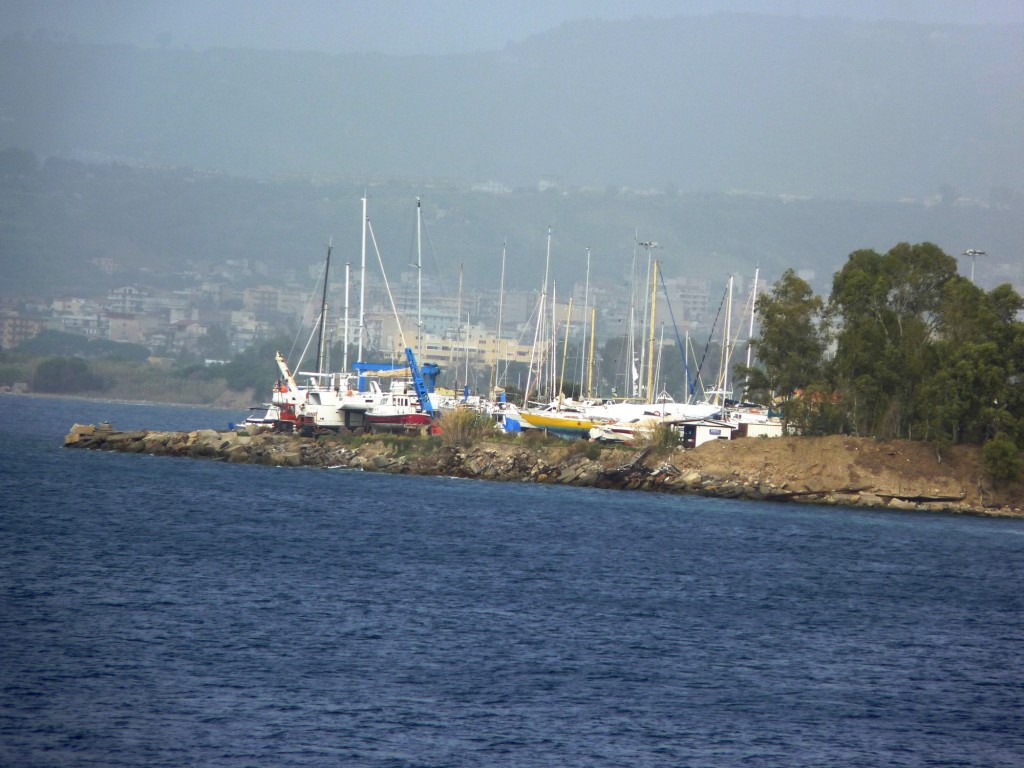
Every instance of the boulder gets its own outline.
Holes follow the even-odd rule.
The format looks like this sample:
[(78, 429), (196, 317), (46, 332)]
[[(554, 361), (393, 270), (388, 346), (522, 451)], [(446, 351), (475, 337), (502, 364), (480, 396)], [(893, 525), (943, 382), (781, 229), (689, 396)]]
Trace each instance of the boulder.
[(891, 509), (900, 510), (917, 510), (918, 506), (916, 502), (909, 501), (898, 497), (892, 497), (886, 506)]
[(242, 445), (234, 445), (226, 451), (226, 457), (229, 463), (246, 463), (250, 461), (250, 455), (247, 447)]
[(703, 479), (701, 474), (696, 471), (690, 471), (682, 476), (682, 480), (685, 485), (690, 487), (699, 485)]

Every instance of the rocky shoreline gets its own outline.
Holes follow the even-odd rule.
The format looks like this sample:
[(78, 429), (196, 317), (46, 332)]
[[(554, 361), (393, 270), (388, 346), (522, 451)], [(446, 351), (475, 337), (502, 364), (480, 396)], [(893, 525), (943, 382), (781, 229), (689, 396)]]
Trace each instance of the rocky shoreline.
[(912, 455), (920, 444), (882, 443), (851, 438), (786, 438), (721, 441), (690, 451), (663, 452), (650, 449), (601, 448), (595, 444), (513, 438), (484, 439), (471, 446), (444, 445), (439, 439), (377, 436), (334, 436), (308, 437), (271, 433), (250, 435), (233, 431), (201, 430), (188, 432), (118, 431), (111, 425), (74, 425), (65, 439), (65, 447), (184, 457), (267, 466), (341, 468), (400, 474), (447, 476), (509, 482), (530, 482), (610, 489), (693, 494), (723, 498), (1024, 517), (1018, 486), (1000, 491), (988, 488), (968, 454), (935, 461), (932, 467), (920, 465), (928, 459)]

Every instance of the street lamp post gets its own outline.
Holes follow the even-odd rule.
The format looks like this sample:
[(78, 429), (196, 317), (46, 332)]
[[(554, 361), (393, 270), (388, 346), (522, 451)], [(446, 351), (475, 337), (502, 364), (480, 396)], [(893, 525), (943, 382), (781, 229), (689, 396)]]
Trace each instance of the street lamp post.
[(975, 249), (969, 249), (964, 251), (962, 255), (972, 257), (971, 275), (970, 278), (973, 285), (975, 282), (975, 265), (977, 256), (981, 256), (986, 255), (986, 252)]

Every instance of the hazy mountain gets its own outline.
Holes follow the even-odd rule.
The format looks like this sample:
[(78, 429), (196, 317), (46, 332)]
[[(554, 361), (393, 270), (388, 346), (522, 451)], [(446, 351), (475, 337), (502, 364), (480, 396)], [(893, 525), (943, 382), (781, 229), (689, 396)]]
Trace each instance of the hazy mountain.
[(736, 190), (835, 198), (888, 200), (944, 194), (1003, 200), (1024, 190), (1024, 26), (946, 26), (724, 14), (701, 18), (572, 22), (498, 52), (447, 56), (336, 55), (238, 50), (149, 50), (6, 38), (0, 45), (0, 147), (19, 147), (50, 155), (221, 170), (238, 175), (315, 174), (328, 177), (494, 180), (513, 186), (535, 186), (541, 178), (581, 186), (677, 189), (691, 193)]
[[(40, 164), (29, 152), (0, 151), (0, 296), (104, 295), (110, 287), (131, 284), (183, 288), (202, 276), (212, 282), (224, 282), (221, 270), (227, 260), (265, 264), (250, 271), (247, 284), (297, 282), (305, 290), (312, 285), (309, 268), (320, 269), (327, 242), (333, 238), (335, 263), (359, 265), (361, 201), (365, 189), (369, 197), (369, 214), (390, 280), (415, 263), (415, 197), (423, 196), (425, 273), (455, 293), (461, 264), (468, 288), (497, 290), (503, 242), (507, 240), (509, 288), (537, 290), (543, 273), (547, 226), (552, 226), (552, 267), (561, 295), (586, 276), (586, 248), (592, 248), (592, 280), (623, 284), (635, 251), (634, 236), (661, 244), (655, 253), (666, 277), (699, 277), (722, 285), (730, 272), (749, 277), (759, 265), (763, 279), (774, 280), (789, 266), (813, 275), (816, 289), (827, 294), (832, 275), (855, 249), (871, 248), (884, 252), (900, 241), (933, 241), (955, 256), (967, 248), (982, 248), (989, 253), (979, 264), (979, 283), (988, 287), (1007, 280), (1024, 287), (1024, 211), (1019, 200), (1000, 206), (801, 200), (719, 194), (642, 194), (612, 191), (521, 190), (507, 195), (479, 192), (467, 186), (395, 182), (364, 185), (353, 182), (313, 183), (304, 179), (264, 181), (181, 170), (154, 170), (53, 159)], [(370, 245), (370, 268), (376, 270), (376, 258)]]

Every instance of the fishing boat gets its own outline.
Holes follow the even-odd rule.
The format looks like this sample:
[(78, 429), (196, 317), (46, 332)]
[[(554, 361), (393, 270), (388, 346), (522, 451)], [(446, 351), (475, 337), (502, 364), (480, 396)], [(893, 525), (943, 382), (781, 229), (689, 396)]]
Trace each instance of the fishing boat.
[(278, 351), (275, 356), (275, 360), (281, 374), (273, 387), (271, 405), (277, 409), (278, 419), (275, 429), (282, 431), (295, 431), (299, 423), (300, 409), (304, 409), (306, 396), (304, 389), (300, 387), (292, 375), (282, 354)]
[(432, 420), (430, 407), (425, 409), (412, 383), (407, 381), (395, 381), (379, 401), (366, 410), (364, 416), (367, 424), (373, 431), (397, 431), (421, 428), (430, 424)]
[(279, 351), (274, 358), (281, 374), (274, 387), (271, 403), (266, 418), (272, 417), (276, 411), (276, 429), (286, 431), (308, 431), (314, 429), (355, 429), (363, 426), (363, 413), (382, 398), (383, 393), (375, 379), (365, 380), (358, 376), (351, 374), (304, 372), (297, 374), (306, 384), (299, 384), (296, 376), (292, 374), (283, 355)]
[(331, 374), (333, 381), (328, 381), (326, 386), (311, 386), (305, 390), (305, 401), (302, 408), (300, 421), (303, 426), (336, 430), (341, 429), (354, 429), (364, 426), (364, 415), (367, 410), (380, 402), (384, 395), (377, 381), (372, 379), (363, 383), (363, 389), (359, 389), (358, 376)]

